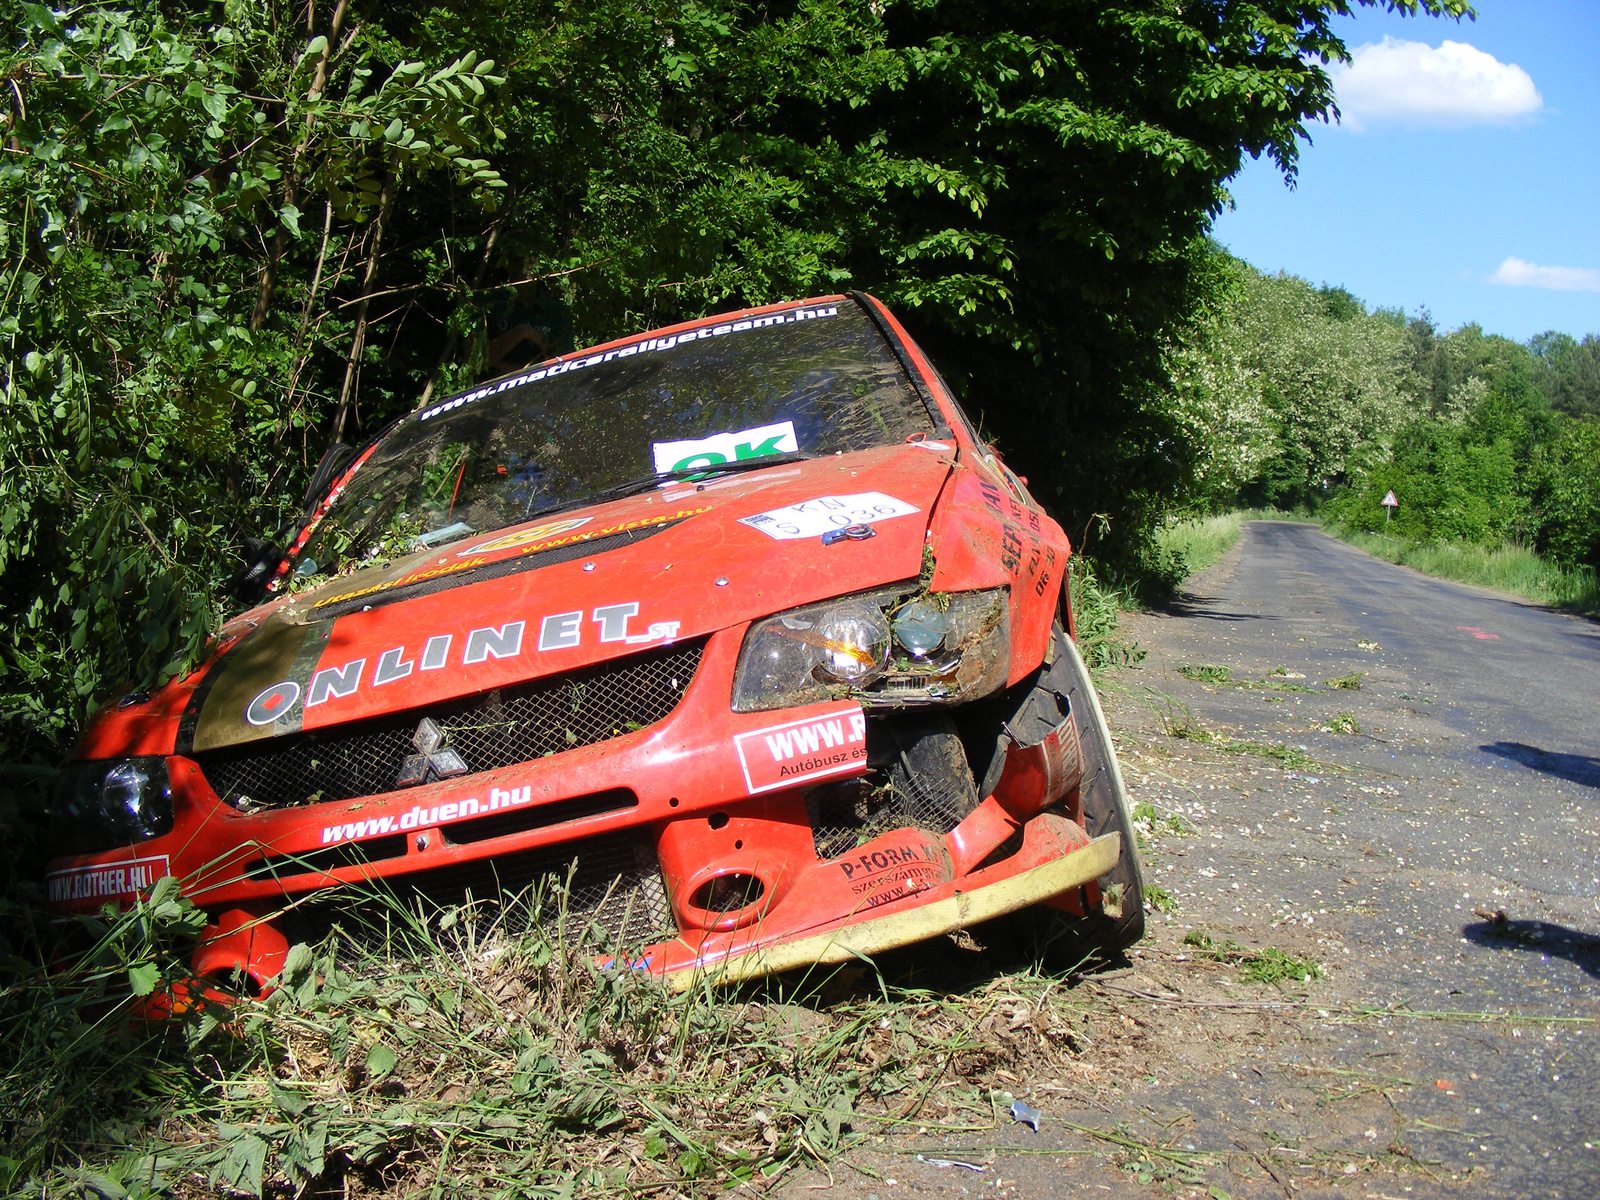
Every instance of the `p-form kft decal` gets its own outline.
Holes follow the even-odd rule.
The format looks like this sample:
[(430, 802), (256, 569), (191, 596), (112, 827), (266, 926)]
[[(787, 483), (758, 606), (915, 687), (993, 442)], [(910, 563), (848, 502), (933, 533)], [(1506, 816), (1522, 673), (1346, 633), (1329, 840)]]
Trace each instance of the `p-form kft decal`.
[(800, 781), (853, 772), (866, 765), (866, 720), (861, 706), (852, 703), (819, 717), (806, 718), (739, 734), (733, 739), (749, 795), (792, 786)]
[(489, 396), (517, 388), (529, 383), (618, 359), (666, 350), (698, 340), (720, 337), (759, 328), (790, 324), (837, 315), (837, 305), (797, 308), (650, 338), (584, 357), (559, 362), (517, 375), (451, 398), (420, 413), (416, 419), (425, 421)]
[(820, 497), (797, 504), (741, 518), (739, 522), (779, 540), (792, 540), (819, 536), (830, 531), (858, 525), (868, 525), (901, 516), (916, 514), (919, 509), (896, 498), (877, 492)]
[(170, 874), (169, 856), (162, 855), (134, 859), (123, 862), (51, 872), (46, 879), (48, 900), (52, 903), (127, 898), (147, 893), (158, 880)]
[(674, 641), (681, 626), (681, 621), (656, 621), (639, 631), (631, 625), (641, 609), (638, 602), (632, 601), (580, 610), (547, 614), (533, 622), (521, 620), (469, 630), (457, 655), (455, 634), (439, 634), (384, 650), (371, 663), (366, 655), (315, 671), (303, 691), (296, 680), (280, 680), (256, 695), (246, 707), (246, 721), (260, 727), (282, 719), (299, 702), (307, 709), (350, 696), (364, 688), (379, 687), (411, 676), (414, 672), (444, 669), (454, 659), (462, 668), (522, 655), (531, 626), (540, 653), (577, 648), (589, 641), (640, 646)]
[(678, 471), (700, 466), (709, 467), (733, 461), (743, 461), (771, 455), (797, 452), (799, 448), (794, 426), (790, 420), (749, 429), (715, 434), (702, 438), (651, 443), (655, 468), (659, 472)]

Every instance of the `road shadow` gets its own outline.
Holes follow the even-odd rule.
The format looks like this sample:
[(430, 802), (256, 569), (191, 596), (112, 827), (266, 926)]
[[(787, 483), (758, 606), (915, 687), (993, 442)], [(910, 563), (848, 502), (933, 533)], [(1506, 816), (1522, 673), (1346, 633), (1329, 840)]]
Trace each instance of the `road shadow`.
[(1248, 621), (1276, 621), (1281, 618), (1267, 614), (1222, 611), (1214, 607), (1220, 603), (1219, 599), (1188, 592), (1179, 592), (1158, 606), (1158, 611), (1171, 616), (1233, 622)]
[(1531, 769), (1590, 787), (1600, 788), (1600, 757), (1548, 751), (1524, 743), (1500, 741), (1479, 746), (1481, 751), (1517, 762)]
[(1494, 918), (1463, 927), (1463, 937), (1478, 945), (1501, 950), (1519, 949), (1570, 960), (1592, 978), (1600, 978), (1600, 937), (1548, 922), (1508, 920), (1498, 913)]

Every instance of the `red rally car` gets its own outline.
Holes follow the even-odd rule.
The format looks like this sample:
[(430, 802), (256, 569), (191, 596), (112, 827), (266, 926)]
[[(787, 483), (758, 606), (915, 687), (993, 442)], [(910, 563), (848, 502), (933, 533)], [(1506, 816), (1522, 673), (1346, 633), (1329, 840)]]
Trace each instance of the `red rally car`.
[(126, 692), (92, 719), (60, 784), (48, 897), (62, 914), (129, 899), (170, 874), (212, 920), (193, 962), (197, 976), (269, 988), (306, 914), (353, 883), (391, 888), (414, 904), (495, 903), (553, 874), (568, 882), (567, 904), (627, 962), (682, 986), (870, 955), (1020, 910), (1113, 949), (1143, 931), (1141, 873), (1113, 748), (1070, 627), (1067, 537), (976, 433), (935, 370), (883, 304), (860, 293), (750, 309), (618, 340), (494, 380), (406, 415), (334, 474), (288, 550), (264, 559), (267, 601), (226, 624), (203, 667), (153, 693)]

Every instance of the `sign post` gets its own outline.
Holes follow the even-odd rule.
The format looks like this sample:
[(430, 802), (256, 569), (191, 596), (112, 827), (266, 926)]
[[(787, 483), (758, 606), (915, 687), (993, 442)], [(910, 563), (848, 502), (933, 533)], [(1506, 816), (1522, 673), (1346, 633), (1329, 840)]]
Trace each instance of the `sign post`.
[(1386, 494), (1380, 503), (1385, 507), (1386, 513), (1386, 528), (1388, 527), (1393, 511), (1399, 503), (1392, 488)]

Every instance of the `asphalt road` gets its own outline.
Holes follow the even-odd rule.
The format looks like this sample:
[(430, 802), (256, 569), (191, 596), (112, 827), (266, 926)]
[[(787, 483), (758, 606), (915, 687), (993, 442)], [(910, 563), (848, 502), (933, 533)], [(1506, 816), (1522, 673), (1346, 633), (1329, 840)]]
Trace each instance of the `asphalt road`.
[[(1039, 1133), (999, 1120), (990, 1133), (889, 1139), (860, 1161), (878, 1176), (839, 1179), (840, 1189), (861, 1197), (1121, 1195), (1418, 1197), (1438, 1194), (1590, 1200), (1600, 1188), (1600, 624), (1380, 562), (1303, 524), (1250, 522), (1233, 552), (1166, 611), (1132, 618), (1127, 626), (1148, 656), (1103, 687), (1134, 799), (1150, 806), (1147, 875), (1177, 902), (1123, 967), (1080, 982), (1087, 1043), (1075, 1060), (1041, 1067), (1007, 1087), (1044, 1111)], [(1242, 983), (1235, 967), (1184, 942), (1203, 934), (1216, 944), (1275, 949), (1325, 966), (1325, 979), (1271, 985)], [(987, 1171), (928, 1167), (913, 1152), (970, 1158)]]

